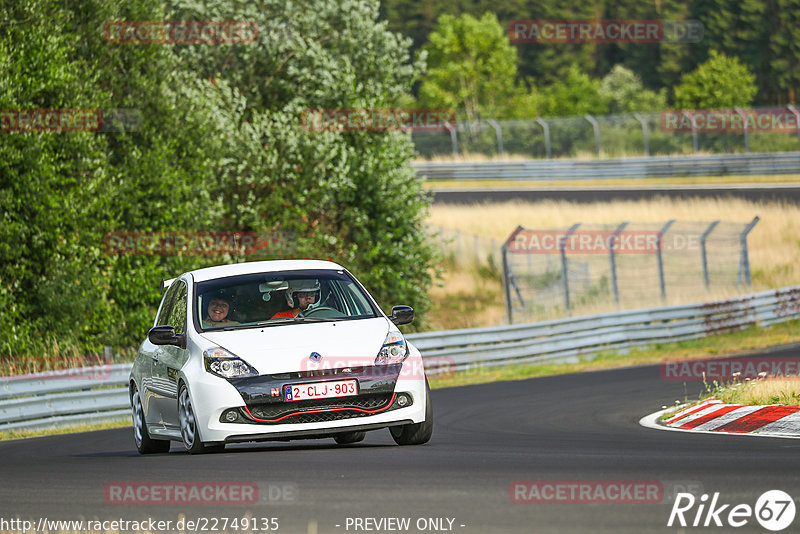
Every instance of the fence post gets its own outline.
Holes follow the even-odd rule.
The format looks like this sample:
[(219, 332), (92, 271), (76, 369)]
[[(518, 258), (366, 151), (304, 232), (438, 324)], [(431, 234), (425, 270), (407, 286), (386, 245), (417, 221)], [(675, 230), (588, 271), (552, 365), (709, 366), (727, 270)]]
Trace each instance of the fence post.
[(790, 104), (787, 107), (795, 116), (797, 128), (798, 147), (800, 150), (800, 111), (797, 110), (794, 106)]
[(657, 254), (661, 296), (663, 301), (666, 299), (665, 281), (664, 273), (662, 252), (663, 238), (664, 235), (675, 221), (676, 220), (669, 220), (662, 228), (659, 232), (658, 239), (658, 247)]
[(612, 284), (614, 297), (616, 304), (619, 304), (619, 296), (616, 269), (615, 253), (614, 251), (616, 244), (616, 239), (621, 231), (630, 223), (627, 222), (622, 222), (617, 228), (613, 234), (610, 243), (609, 251), (611, 268)]
[(472, 237), (474, 237), (474, 253), (476, 266), (480, 265), (479, 243), (479, 238), (477, 234), (476, 234)]
[(702, 263), (704, 279), (705, 285), (707, 290), (710, 290), (710, 281), (708, 269), (707, 258), (707, 253), (706, 242), (707, 238), (713, 230), (719, 223), (719, 220), (714, 220), (704, 232), (701, 237), (701, 245)]
[(742, 118), (743, 122), (743, 129), (745, 145), (745, 149), (746, 153), (750, 152), (749, 134), (748, 130), (747, 119), (746, 115), (742, 109), (743, 108), (736, 106), (734, 109), (738, 115)]
[(601, 150), (601, 146), (599, 132), (599, 123), (591, 115), (587, 114), (583, 117), (592, 125), (594, 133), (596, 144), (596, 149), (598, 157), (600, 157)]
[(512, 309), (508, 276), (508, 262), (507, 260), (508, 244), (507, 242), (502, 245), (501, 250), (502, 274), (502, 278), (503, 290), (505, 299), (506, 311), (509, 324), (513, 324)]
[(538, 117), (534, 120), (542, 127), (545, 139), (546, 156), (548, 159), (552, 158), (551, 145), (550, 138), (549, 127), (548, 123), (539, 117)]
[(502, 156), (504, 153), (502, 135), (502, 130), (499, 124), (493, 119), (488, 119), (487, 121), (494, 129), (496, 133), (497, 144), (498, 150), (498, 154)]
[(684, 110), (681, 113), (689, 119), (691, 126), (692, 135), (693, 143), (693, 152), (696, 154), (698, 151), (698, 139), (696, 125), (692, 115), (688, 111)]
[(571, 307), (569, 291), (567, 260), (565, 250), (566, 243), (569, 238), (580, 225), (582, 223), (576, 223), (568, 230), (559, 246), (561, 258), (561, 264), (562, 280), (566, 310), (568, 314), (571, 314)]
[(457, 135), (455, 127), (448, 122), (444, 122), (444, 127), (449, 131), (451, 139), (452, 151), (454, 156), (458, 154), (458, 146)]
[(644, 151), (646, 156), (650, 156), (649, 147), (649, 142), (647, 125), (645, 120), (641, 114), (637, 112), (632, 115), (636, 118), (640, 123), (642, 127), (644, 146)]
[(740, 258), (739, 267), (737, 275), (737, 289), (738, 289), (743, 277), (747, 286), (752, 286), (751, 274), (750, 270), (748, 249), (747, 244), (747, 236), (760, 219), (757, 215), (745, 228), (740, 236)]

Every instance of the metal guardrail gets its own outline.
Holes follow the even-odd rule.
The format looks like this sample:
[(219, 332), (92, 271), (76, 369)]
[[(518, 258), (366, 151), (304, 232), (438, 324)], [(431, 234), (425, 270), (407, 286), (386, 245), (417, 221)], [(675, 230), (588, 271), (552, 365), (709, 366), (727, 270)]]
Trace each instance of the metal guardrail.
[[(800, 285), (699, 304), (658, 307), (516, 325), (411, 334), (407, 336), (423, 353), (430, 375), (476, 367), (548, 361), (561, 362), (594, 355), (601, 351), (623, 351), (632, 347), (697, 338), (756, 325), (768, 325), (800, 317)], [(70, 370), (67, 377), (55, 373), (33, 376), (0, 378), (0, 431), (32, 429), (90, 423), (129, 417), (129, 399), (126, 385), (131, 363)]]
[(113, 421), (130, 415), (130, 405), (126, 386), (132, 364), (116, 364), (61, 370), (35, 374), (0, 378), (0, 431), (21, 430), (32, 430)]
[(519, 161), (457, 162), (420, 162), (413, 165), (417, 172), (431, 180), (462, 180), (466, 181), (495, 180), (537, 181), (578, 179), (645, 178), (700, 176), (800, 174), (800, 152), (788, 152), (745, 154), (736, 154), (636, 157), (626, 158), (586, 160), (570, 159), (535, 159)]

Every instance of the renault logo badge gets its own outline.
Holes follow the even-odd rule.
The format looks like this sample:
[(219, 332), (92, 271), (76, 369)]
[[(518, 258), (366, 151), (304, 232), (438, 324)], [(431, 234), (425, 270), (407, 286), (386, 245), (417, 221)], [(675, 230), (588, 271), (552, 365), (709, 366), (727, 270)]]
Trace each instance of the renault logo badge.
[(309, 357), (312, 361), (317, 362), (321, 361), (322, 355), (316, 352), (312, 352)]

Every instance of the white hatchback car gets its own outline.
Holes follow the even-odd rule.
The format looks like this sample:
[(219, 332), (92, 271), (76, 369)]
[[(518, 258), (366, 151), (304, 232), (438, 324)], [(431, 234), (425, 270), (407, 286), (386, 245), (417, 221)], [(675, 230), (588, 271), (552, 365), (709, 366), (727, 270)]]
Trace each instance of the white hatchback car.
[(285, 260), (243, 263), (199, 269), (162, 283), (164, 293), (153, 327), (140, 348), (129, 379), (135, 444), (141, 454), (169, 451), (170, 441), (181, 441), (190, 453), (218, 451), (227, 443), (333, 437), (340, 444), (362, 441), (366, 431), (389, 427), (393, 440), (402, 445), (427, 443), (433, 431), (433, 417), (429, 389), (420, 352), (404, 338), (395, 325), (411, 323), (414, 313), (410, 306), (393, 306), (391, 318), (385, 315), (368, 292), (346, 269), (332, 262), (311, 260)]

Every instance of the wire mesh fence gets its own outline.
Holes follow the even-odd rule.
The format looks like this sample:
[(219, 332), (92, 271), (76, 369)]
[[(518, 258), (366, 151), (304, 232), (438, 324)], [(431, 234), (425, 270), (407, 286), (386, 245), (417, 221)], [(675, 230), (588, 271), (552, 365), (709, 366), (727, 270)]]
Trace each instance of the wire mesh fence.
[(749, 223), (668, 221), (661, 223), (641, 223), (623, 222), (612, 225), (585, 224), (577, 223), (570, 227), (546, 230), (517, 228), (502, 247), (501, 253), (506, 309), (509, 323), (531, 321), (613, 309), (625, 309), (672, 303), (689, 302), (709, 296), (728, 296), (750, 288), (751, 280), (747, 236), (758, 221), (757, 217)]
[(411, 137), (421, 158), (425, 159), (469, 155), (539, 158), (652, 156), (703, 153), (783, 152), (800, 150), (800, 112), (791, 106), (783, 108), (769, 108), (687, 111), (676, 110), (652, 113), (630, 113), (507, 120), (460, 121), (443, 131), (431, 132), (414, 132)]
[(430, 238), (438, 247), (444, 260), (450, 265), (462, 269), (467, 269), (485, 266), (493, 270), (499, 267), (500, 243), (496, 240), (477, 235), (428, 224), (428, 231)]

